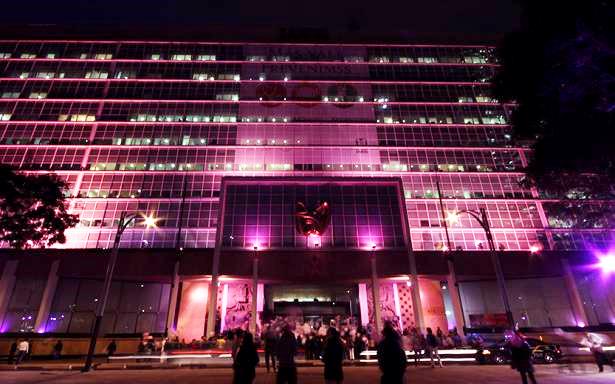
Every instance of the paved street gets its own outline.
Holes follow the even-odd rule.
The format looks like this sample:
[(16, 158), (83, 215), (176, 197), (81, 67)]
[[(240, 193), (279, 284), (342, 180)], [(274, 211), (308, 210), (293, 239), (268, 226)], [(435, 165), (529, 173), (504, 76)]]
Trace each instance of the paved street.
[[(158, 369), (156, 370), (128, 370), (98, 371), (85, 374), (74, 372), (2, 372), (2, 383), (38, 384), (51, 383), (55, 384), (70, 383), (105, 383), (114, 384), (121, 383), (148, 384), (179, 383), (183, 384), (210, 383), (231, 383), (231, 369)], [(506, 366), (450, 366), (442, 369), (425, 367), (408, 369), (407, 383), (466, 383), (497, 384), (520, 383), (518, 374)], [(601, 374), (596, 373), (595, 366), (586, 365), (578, 368), (578, 373), (562, 372), (562, 368), (555, 366), (537, 366), (537, 379), (540, 384), (607, 383), (615, 383), (615, 373), (609, 372)], [(345, 367), (346, 383), (358, 383), (362, 384), (379, 383), (377, 367)], [(299, 384), (323, 383), (322, 368), (299, 368)], [(275, 383), (273, 374), (268, 374), (262, 369), (258, 369), (256, 384)]]

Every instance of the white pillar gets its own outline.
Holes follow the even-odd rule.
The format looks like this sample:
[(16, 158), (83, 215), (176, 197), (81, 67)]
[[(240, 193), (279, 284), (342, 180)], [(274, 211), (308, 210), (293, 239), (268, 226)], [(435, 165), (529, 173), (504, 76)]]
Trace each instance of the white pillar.
[(0, 281), (0, 326), (3, 324), (7, 309), (10, 299), (12, 293), (16, 282), (16, 273), (19, 260), (8, 260), (5, 264)]
[(55, 260), (51, 265), (46, 284), (36, 318), (34, 328), (37, 333), (44, 333), (47, 321), (57, 286), (59, 278), (57, 274), (61, 260)]
[(172, 282), (168, 309), (166, 325), (167, 337), (172, 331), (173, 335), (176, 331), (176, 326), (174, 322), (175, 321), (177, 304), (179, 293), (179, 288), (180, 282), (179, 271), (180, 263), (178, 259), (174, 265), (174, 269), (172, 278)]

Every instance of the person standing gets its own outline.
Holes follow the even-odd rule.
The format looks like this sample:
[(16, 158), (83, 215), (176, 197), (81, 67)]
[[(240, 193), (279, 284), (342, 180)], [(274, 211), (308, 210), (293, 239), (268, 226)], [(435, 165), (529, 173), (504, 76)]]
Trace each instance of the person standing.
[(379, 367), (382, 373), (381, 378), (381, 384), (400, 384), (404, 382), (404, 376), (407, 364), (407, 359), (404, 351), (402, 347), (400, 337), (394, 328), (391, 322), (387, 320), (382, 332), (383, 338), (378, 345), (377, 352)]
[(432, 368), (435, 368), (434, 357), (437, 358), (438, 363), (440, 367), (443, 367), (438, 351), (439, 343), (438, 339), (433, 333), (432, 329), (428, 327), (427, 330), (426, 342), (427, 346), (427, 352), (430, 358)]
[(345, 353), (344, 349), (344, 345), (340, 337), (339, 333), (334, 327), (329, 328), (327, 338), (324, 346), (322, 359), (324, 363), (324, 373), (325, 383), (330, 384), (341, 384), (343, 381), (343, 372), (342, 365)]
[(248, 332), (245, 332), (242, 338), (241, 345), (238, 347), (233, 365), (233, 369), (234, 375), (233, 380), (233, 384), (252, 384), (256, 376), (255, 369), (259, 362), (259, 357), (254, 343), (252, 334)]
[(276, 347), (276, 356), (278, 360), (278, 369), (276, 381), (277, 384), (297, 384), (297, 371), (294, 359), (297, 351), (297, 342), (295, 337), (291, 331), (289, 325), (285, 325), (284, 329)]
[(511, 353), (511, 368), (515, 369), (520, 373), (521, 379), (523, 384), (528, 384), (528, 377), (532, 384), (537, 384), (536, 380), (534, 376), (534, 371), (531, 359), (532, 355), (531, 349), (529, 345), (517, 331), (507, 331), (505, 336), (508, 341)]
[(109, 362), (110, 358), (114, 355), (117, 349), (117, 345), (115, 340), (112, 340), (108, 345), (106, 348), (107, 356), (107, 362)]
[(274, 372), (276, 372), (276, 366), (275, 351), (278, 337), (272, 325), (268, 325), (268, 326), (264, 336), (264, 343), (265, 361), (266, 367), (268, 374), (270, 371), (270, 359), (271, 361), (271, 366)]
[(9, 351), (8, 358), (7, 360), (8, 364), (12, 364), (15, 360), (15, 356), (17, 352), (17, 345), (18, 347), (17, 340), (11, 344)]
[(25, 338), (18, 343), (17, 350), (17, 354), (16, 365), (20, 364), (22, 362), (29, 352), (30, 347), (29, 343)]
[(60, 359), (63, 348), (63, 344), (61, 340), (58, 340), (56, 344), (54, 345), (52, 355), (53, 359), (56, 360)]
[(364, 337), (361, 333), (357, 332), (355, 337), (354, 346), (354, 355), (355, 359), (360, 360), (361, 358), (361, 354), (366, 348), (366, 343), (364, 339)]

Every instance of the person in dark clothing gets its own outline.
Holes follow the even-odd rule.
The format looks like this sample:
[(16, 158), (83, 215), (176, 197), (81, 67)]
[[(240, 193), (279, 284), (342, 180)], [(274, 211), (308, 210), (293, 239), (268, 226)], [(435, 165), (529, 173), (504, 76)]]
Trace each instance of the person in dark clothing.
[(109, 361), (110, 357), (112, 357), (115, 353), (117, 349), (117, 345), (114, 339), (109, 344), (106, 349), (107, 355), (107, 361)]
[(360, 360), (361, 358), (361, 354), (366, 348), (366, 344), (363, 339), (363, 337), (361, 333), (357, 332), (354, 343), (354, 356), (355, 360)]
[(322, 359), (324, 363), (324, 373), (325, 383), (330, 384), (339, 384), (343, 382), (343, 376), (342, 361), (343, 363), (345, 353), (344, 346), (340, 338), (339, 332), (333, 327), (329, 327), (327, 334), (327, 338), (324, 346)]
[(54, 345), (53, 350), (53, 354), (52, 352), (53, 358), (54, 360), (60, 359), (61, 354), (63, 349), (63, 344), (61, 340), (58, 340), (56, 344)]
[(534, 371), (531, 359), (532, 353), (529, 345), (517, 331), (507, 331), (506, 338), (510, 341), (508, 341), (511, 353), (511, 368), (518, 370), (521, 376), (522, 384), (528, 384), (528, 377), (532, 384), (537, 384), (536, 380), (534, 376)]
[(12, 364), (15, 360), (15, 356), (17, 351), (17, 341), (14, 341), (11, 345), (9, 350), (8, 359), (8, 364)]
[(276, 347), (276, 356), (278, 360), (278, 369), (276, 381), (277, 384), (297, 384), (297, 371), (294, 359), (297, 351), (297, 342), (288, 325), (286, 325)]
[(604, 372), (604, 365), (610, 365), (614, 372), (615, 371), (615, 367), (609, 357), (604, 351), (600, 337), (592, 333), (588, 333), (586, 337), (586, 344), (588, 345), (589, 349), (593, 356), (600, 373)]
[(387, 321), (382, 331), (383, 337), (382, 341), (378, 345), (377, 354), (379, 367), (382, 373), (381, 380), (381, 384), (400, 384), (404, 382), (404, 376), (407, 364), (406, 356), (401, 344), (401, 338), (394, 328), (392, 323)]
[(254, 343), (252, 334), (246, 331), (243, 335), (241, 344), (237, 351), (233, 365), (233, 369), (234, 375), (233, 380), (233, 384), (252, 384), (256, 376), (255, 369), (259, 362), (259, 357)]
[(266, 332), (264, 336), (264, 343), (265, 361), (267, 372), (270, 372), (270, 359), (271, 361), (271, 366), (274, 372), (276, 372), (276, 368), (275, 351), (278, 337), (275, 331), (271, 325), (269, 325)]

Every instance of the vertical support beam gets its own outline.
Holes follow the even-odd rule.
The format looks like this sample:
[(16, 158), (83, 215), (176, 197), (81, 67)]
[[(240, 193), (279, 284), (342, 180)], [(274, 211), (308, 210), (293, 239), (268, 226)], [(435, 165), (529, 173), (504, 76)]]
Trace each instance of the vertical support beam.
[(221, 308), (221, 319), (220, 332), (224, 332), (226, 328), (226, 318), (228, 302), (228, 284), (224, 284), (223, 286), (223, 290)]
[(224, 177), (221, 182), (219, 202), (220, 200), (217, 224), (215, 245), (212, 264), (212, 273), (209, 298), (206, 331), (206, 336), (209, 337), (216, 333), (215, 324), (216, 323), (217, 297), (220, 259), (221, 250), (223, 241), (224, 215), (226, 204), (225, 193), (226, 195), (226, 183)]
[(257, 319), (258, 315), (257, 310), (258, 283), (258, 259), (255, 254), (255, 256), (253, 259), (253, 277), (252, 286), (251, 307), (250, 332), (256, 337), (257, 327)]
[(13, 291), (16, 281), (16, 273), (19, 261), (17, 260), (8, 260), (5, 264), (0, 281), (0, 327), (4, 323), (4, 319), (6, 314), (6, 310), (10, 301), (10, 297)]
[[(465, 321), (460, 295), (459, 288), (457, 280), (454, 269), (451, 269), (449, 265), (449, 273), (447, 277), (447, 286), (449, 290), (450, 297), (453, 308), (453, 313), (455, 322), (455, 326), (458, 332), (462, 336), (464, 336)], [(452, 260), (449, 260), (449, 263), (452, 263)]]
[(377, 277), (376, 260), (375, 255), (372, 255), (371, 259), (372, 285), (373, 306), (373, 310), (375, 321), (376, 332), (378, 336), (383, 329), (382, 323), (379, 290), (380, 292), (379, 282), (378, 275)]
[(573, 273), (570, 265), (568, 259), (562, 257), (561, 262), (564, 280), (571, 304), (576, 324), (574, 325), (585, 326), (589, 325), (588, 319)]
[(358, 286), (359, 304), (361, 325), (366, 326), (369, 322), (369, 312), (367, 294), (367, 287), (365, 283), (359, 283)]
[(172, 282), (166, 324), (166, 334), (169, 335), (170, 330), (174, 335), (176, 332), (176, 326), (175, 322), (176, 314), (177, 304), (179, 293), (180, 278), (179, 273), (180, 263), (179, 259), (175, 261), (172, 279)]
[(39, 333), (44, 333), (46, 328), (47, 319), (48, 319), (51, 307), (57, 286), (59, 278), (57, 273), (60, 265), (60, 260), (55, 260), (51, 265), (46, 284), (39, 307), (34, 326), (35, 331)]

